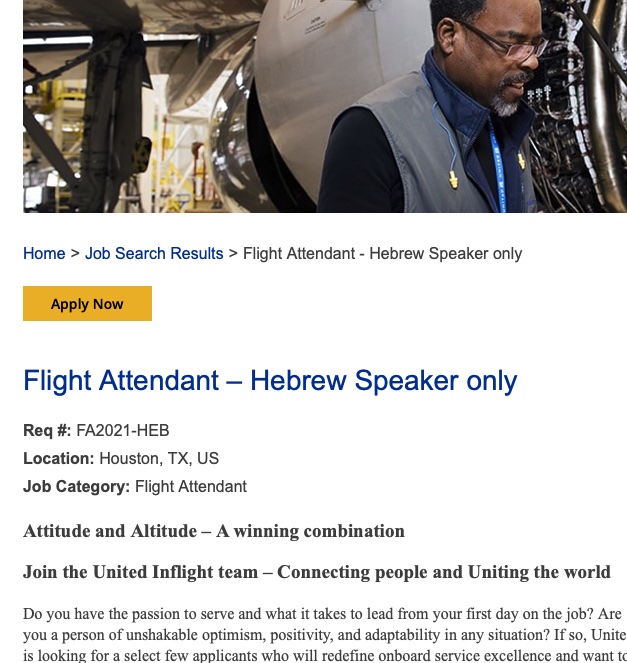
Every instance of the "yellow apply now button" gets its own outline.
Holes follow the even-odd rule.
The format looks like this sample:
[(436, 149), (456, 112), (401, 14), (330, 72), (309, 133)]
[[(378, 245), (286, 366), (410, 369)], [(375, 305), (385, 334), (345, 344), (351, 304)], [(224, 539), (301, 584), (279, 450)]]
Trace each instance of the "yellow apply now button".
[(152, 286), (23, 286), (23, 321), (152, 321)]

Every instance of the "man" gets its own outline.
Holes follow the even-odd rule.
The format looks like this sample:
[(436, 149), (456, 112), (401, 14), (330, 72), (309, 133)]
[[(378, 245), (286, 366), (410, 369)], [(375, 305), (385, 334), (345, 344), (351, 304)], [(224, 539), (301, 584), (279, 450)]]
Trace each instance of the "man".
[(534, 113), (522, 99), (525, 84), (530, 81), (547, 43), (542, 34), (541, 6), (539, 0), (430, 0), (434, 46), (426, 55), (422, 69), (381, 87), (341, 114), (334, 124), (325, 156), (318, 206), (320, 212), (535, 212), (535, 198), (525, 140), (533, 122)]

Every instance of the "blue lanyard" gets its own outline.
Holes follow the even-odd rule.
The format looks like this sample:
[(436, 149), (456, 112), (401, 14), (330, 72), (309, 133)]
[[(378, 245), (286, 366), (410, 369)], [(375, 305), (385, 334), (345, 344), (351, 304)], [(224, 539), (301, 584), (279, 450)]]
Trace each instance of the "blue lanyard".
[(505, 178), (503, 162), (500, 148), (496, 137), (491, 119), (489, 119), (489, 130), (495, 167), (499, 202), (500, 213), (507, 213), (507, 206), (505, 184)]

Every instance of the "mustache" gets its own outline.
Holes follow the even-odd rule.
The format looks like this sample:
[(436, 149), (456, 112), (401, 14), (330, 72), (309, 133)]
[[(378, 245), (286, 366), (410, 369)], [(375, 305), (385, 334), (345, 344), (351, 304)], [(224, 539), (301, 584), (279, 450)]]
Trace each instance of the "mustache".
[(510, 76), (502, 80), (500, 87), (504, 87), (509, 85), (523, 83), (521, 84), (526, 84), (533, 80), (535, 74), (531, 71), (527, 72), (521, 73), (514, 76)]

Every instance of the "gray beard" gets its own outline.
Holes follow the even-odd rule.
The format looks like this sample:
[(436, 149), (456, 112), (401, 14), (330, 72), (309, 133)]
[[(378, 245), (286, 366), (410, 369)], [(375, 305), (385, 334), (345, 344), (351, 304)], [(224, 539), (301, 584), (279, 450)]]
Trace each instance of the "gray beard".
[(506, 102), (503, 97), (503, 94), (508, 84), (519, 82), (528, 83), (533, 79), (533, 73), (523, 74), (514, 77), (510, 77), (502, 82), (497, 90), (494, 98), (491, 104), (491, 109), (498, 117), (508, 117), (514, 114), (518, 109), (520, 103), (520, 99), (513, 102)]
[(520, 101), (510, 102), (506, 102), (502, 97), (498, 91), (492, 102), (491, 108), (498, 117), (508, 117), (514, 114), (517, 110), (519, 106)]

